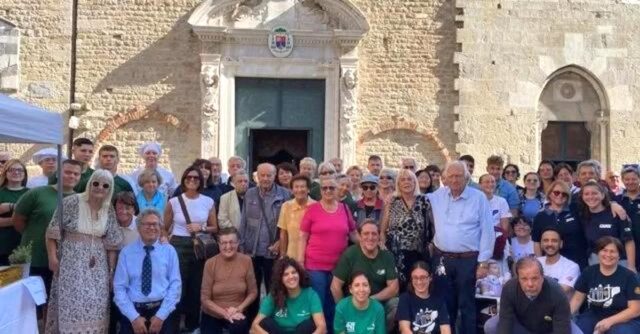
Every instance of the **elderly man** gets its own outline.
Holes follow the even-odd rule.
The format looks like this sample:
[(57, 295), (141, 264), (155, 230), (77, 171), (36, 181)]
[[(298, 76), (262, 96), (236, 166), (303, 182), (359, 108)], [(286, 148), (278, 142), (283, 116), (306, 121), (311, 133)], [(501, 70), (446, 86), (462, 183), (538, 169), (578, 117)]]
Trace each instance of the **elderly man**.
[(415, 159), (410, 157), (405, 157), (401, 159), (401, 168), (410, 170), (411, 171), (414, 173), (416, 172), (417, 168), (417, 164)]
[(341, 158), (337, 157), (329, 160), (329, 161), (335, 168), (337, 174), (342, 174), (343, 168), (343, 161)]
[(383, 163), (381, 157), (377, 155), (370, 155), (368, 159), (367, 168), (370, 174), (380, 177), (380, 173), (383, 168)]
[(235, 191), (230, 191), (226, 193), (220, 198), (220, 202), (218, 214), (218, 224), (220, 229), (232, 227), (239, 229), (241, 218), (241, 209), (244, 203), (244, 198), (249, 186), (249, 178), (247, 174), (244, 170), (240, 170), (235, 173), (232, 183)]
[(445, 292), (444, 297), (446, 301), (452, 324), (456, 323), (458, 311), (462, 314), (461, 333), (472, 334), (476, 332), (475, 284), (476, 277), (480, 278), (487, 275), (488, 266), (487, 262), (492, 256), (495, 241), (494, 222), (489, 203), (484, 194), (474, 188), (467, 186), (470, 176), (464, 162), (454, 161), (447, 164), (444, 170), (444, 175), (447, 186), (442, 187), (436, 191), (427, 195), (432, 204), (432, 209), (435, 227), (435, 233), (433, 241), (433, 262), (435, 269), (436, 282), (439, 292)]
[(349, 247), (341, 256), (333, 272), (333, 277), (331, 283), (331, 292), (336, 303), (343, 298), (343, 290), (345, 283), (350, 281), (354, 273), (363, 272), (367, 276), (371, 290), (371, 298), (378, 300), (385, 306), (386, 321), (388, 332), (394, 327), (394, 320), (398, 304), (399, 283), (393, 256), (390, 252), (379, 248), (380, 234), (380, 227), (372, 220), (366, 220), (358, 229), (360, 243)]
[(495, 194), (505, 199), (507, 202), (513, 216), (517, 216), (520, 204), (520, 201), (518, 193), (515, 187), (509, 182), (502, 178), (502, 174), (504, 165), (504, 161), (502, 157), (496, 155), (492, 155), (487, 160), (487, 168), (486, 166), (487, 173), (493, 176), (496, 182), (496, 187)]
[[(74, 189), (75, 193), (81, 193), (85, 191), (87, 182), (95, 170), (90, 167), (91, 166), (94, 153), (94, 145), (92, 141), (86, 138), (81, 137), (74, 140), (72, 144), (72, 155), (74, 160), (82, 162), (83, 166), (81, 177)], [(57, 183), (57, 175), (53, 173), (48, 182), (49, 186)]]
[[(277, 225), (281, 207), (284, 202), (291, 198), (290, 190), (275, 184), (276, 168), (272, 163), (262, 163), (257, 167), (258, 186), (247, 190), (242, 208), (240, 227), (241, 247), (245, 253), (252, 257), (257, 286), (263, 282), (268, 291), (270, 286), (271, 275), (274, 259), (278, 258), (279, 248)], [(248, 310), (248, 318), (253, 319), (257, 313), (260, 298), (256, 298)]]
[(98, 167), (110, 171), (114, 178), (114, 187), (113, 194), (114, 196), (123, 191), (134, 192), (132, 182), (128, 180), (117, 174), (117, 172), (119, 161), (119, 153), (118, 149), (114, 146), (110, 145), (103, 145), (98, 152)]
[(551, 278), (544, 277), (542, 265), (535, 259), (528, 256), (519, 260), (515, 266), (517, 276), (506, 283), (501, 294), (499, 315), (487, 320), (484, 329), (486, 334), (525, 334), (534, 333), (575, 334), (582, 333), (578, 327), (571, 322), (569, 302), (563, 295), (561, 287)]
[[(53, 176), (57, 170), (57, 155), (58, 151), (54, 148), (45, 148), (40, 150), (33, 154), (32, 159), (35, 164), (39, 165), (42, 171), (42, 175), (34, 177), (30, 177), (27, 184), (27, 188), (33, 188), (47, 185), (49, 178)], [(66, 161), (66, 157), (63, 154), (62, 159)]]
[(142, 333), (178, 333), (179, 320), (174, 312), (181, 295), (181, 281), (177, 251), (168, 243), (159, 243), (161, 232), (161, 215), (157, 210), (150, 208), (142, 211), (137, 219), (137, 227), (140, 237), (137, 241), (128, 245), (120, 252), (113, 282), (114, 292), (114, 301), (122, 313), (120, 334)]
[[(158, 186), (158, 190), (163, 193), (169, 198), (174, 192), (178, 186), (174, 176), (171, 171), (158, 165), (158, 161), (162, 153), (161, 146), (155, 142), (149, 142), (142, 145), (139, 149), (140, 156), (144, 159), (144, 165), (135, 170), (130, 176), (131, 180), (138, 180), (139, 175), (146, 169), (152, 169), (157, 171), (161, 175), (162, 183)], [(137, 191), (141, 190), (138, 184)]]
[(563, 244), (560, 232), (554, 227), (548, 227), (541, 233), (540, 247), (546, 255), (538, 258), (544, 270), (545, 274), (558, 282), (569, 301), (574, 293), (574, 285), (580, 275), (580, 268), (576, 263), (560, 255), (560, 250)]

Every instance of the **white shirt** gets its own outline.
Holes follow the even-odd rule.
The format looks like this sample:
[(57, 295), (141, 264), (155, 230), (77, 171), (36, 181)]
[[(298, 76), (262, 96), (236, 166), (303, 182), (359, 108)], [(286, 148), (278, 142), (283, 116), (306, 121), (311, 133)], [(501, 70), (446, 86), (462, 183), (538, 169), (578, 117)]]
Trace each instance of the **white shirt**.
[(509, 218), (513, 217), (510, 211), (509, 206), (506, 200), (502, 197), (495, 195), (489, 200), (492, 216), (496, 226), (500, 226), (500, 220), (504, 218)]
[(511, 253), (514, 261), (518, 261), (520, 259), (534, 254), (534, 242), (530, 239), (528, 243), (524, 244), (519, 243), (516, 237), (512, 237), (511, 240)]
[[(214, 201), (209, 196), (201, 195), (194, 199), (187, 198), (184, 194), (179, 195), (184, 199), (186, 208), (187, 208), (191, 223), (196, 224), (206, 225), (210, 212), (214, 205)], [(191, 235), (186, 227), (186, 221), (177, 196), (169, 200), (172, 209), (173, 215), (172, 235), (179, 236), (189, 236)]]
[(573, 288), (575, 283), (580, 275), (580, 269), (578, 265), (574, 262), (560, 255), (560, 259), (556, 263), (551, 265), (546, 263), (546, 256), (541, 257), (537, 257), (538, 261), (542, 264), (545, 276), (551, 277), (558, 281), (559, 284), (571, 287)]
[(26, 187), (30, 189), (37, 187), (48, 185), (48, 177), (44, 175), (34, 177), (28, 179)]

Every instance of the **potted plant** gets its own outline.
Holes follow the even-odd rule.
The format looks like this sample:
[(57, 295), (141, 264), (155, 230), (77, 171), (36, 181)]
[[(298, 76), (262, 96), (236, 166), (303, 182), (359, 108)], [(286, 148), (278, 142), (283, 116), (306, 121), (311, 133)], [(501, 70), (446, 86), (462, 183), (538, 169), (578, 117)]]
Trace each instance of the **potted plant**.
[(8, 259), (11, 265), (16, 266), (22, 266), (22, 278), (27, 278), (29, 275), (31, 258), (32, 254), (32, 242), (28, 243), (30, 244), (18, 246), (11, 254)]

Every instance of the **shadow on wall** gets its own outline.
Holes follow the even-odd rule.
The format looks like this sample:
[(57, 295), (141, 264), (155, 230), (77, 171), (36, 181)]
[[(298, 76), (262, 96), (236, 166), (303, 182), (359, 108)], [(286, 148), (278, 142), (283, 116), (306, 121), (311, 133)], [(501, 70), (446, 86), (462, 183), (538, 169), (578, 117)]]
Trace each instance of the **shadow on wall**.
[[(168, 32), (150, 44), (145, 49), (131, 57), (100, 80), (92, 92), (92, 99), (97, 100), (93, 103), (106, 110), (113, 106), (121, 113), (125, 113), (132, 108), (139, 105), (158, 112), (173, 115), (185, 121), (189, 126), (189, 131), (183, 131), (166, 122), (160, 122), (156, 119), (146, 118), (135, 120), (121, 126), (107, 141), (115, 143), (126, 142), (128, 146), (134, 146), (146, 141), (157, 140), (163, 145), (163, 150), (169, 153), (170, 168), (178, 175), (186, 165), (195, 159), (194, 152), (200, 151), (200, 110), (201, 106), (200, 79), (200, 43), (192, 32), (187, 20), (191, 14), (192, 10), (183, 15), (176, 21)], [(131, 161), (133, 152), (124, 154), (126, 170), (140, 162), (139, 158)], [(137, 32), (131, 32), (131, 37), (139, 41), (145, 37), (133, 37)], [(105, 116), (101, 115), (101, 124), (105, 125)], [(103, 129), (96, 129), (97, 134)], [(153, 35), (146, 38), (151, 40)]]

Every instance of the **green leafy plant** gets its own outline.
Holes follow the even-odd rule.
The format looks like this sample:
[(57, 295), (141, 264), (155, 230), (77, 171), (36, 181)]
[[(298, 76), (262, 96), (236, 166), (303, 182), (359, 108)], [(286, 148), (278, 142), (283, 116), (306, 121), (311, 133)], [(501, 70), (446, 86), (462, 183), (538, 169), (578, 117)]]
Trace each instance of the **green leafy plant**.
[(29, 244), (17, 247), (11, 254), (8, 259), (12, 265), (22, 264), (26, 264), (31, 262), (32, 247), (31, 241)]

